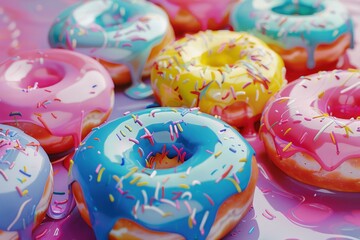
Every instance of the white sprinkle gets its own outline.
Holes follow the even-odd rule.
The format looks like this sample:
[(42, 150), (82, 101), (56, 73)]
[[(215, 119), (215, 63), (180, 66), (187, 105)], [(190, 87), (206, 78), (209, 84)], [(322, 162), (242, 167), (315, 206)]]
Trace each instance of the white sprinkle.
[(314, 138), (313, 140), (316, 141), (320, 135), (322, 133), (326, 130), (325, 129), (334, 123), (334, 121), (331, 121), (329, 122), (321, 128)]
[(146, 191), (145, 190), (141, 190), (144, 200), (144, 205), (147, 205), (148, 201), (148, 197)]
[(165, 211), (164, 213), (161, 209), (154, 206), (145, 205), (144, 208), (146, 210), (152, 210), (158, 213), (163, 216), (165, 215)]
[(359, 81), (354, 84), (346, 88), (341, 90), (340, 93), (342, 94), (347, 92), (353, 89), (354, 88), (358, 87), (360, 85), (360, 81)]
[(206, 211), (204, 215), (200, 224), (200, 225), (199, 229), (202, 235), (204, 234), (204, 226), (207, 220), (209, 213), (209, 211)]
[(259, 97), (259, 91), (260, 90), (256, 89), (255, 101), (258, 101)]
[(159, 200), (161, 201), (159, 202), (162, 202), (170, 205), (174, 207), (175, 208), (176, 208), (176, 204), (173, 202), (167, 199), (163, 198)]
[(156, 170), (155, 170), (151, 173), (150, 178), (154, 178), (156, 176), (157, 172)]
[(191, 215), (191, 219), (194, 221), (197, 209), (195, 208), (193, 208), (193, 211)]
[(17, 221), (20, 218), (21, 214), (23, 211), (25, 207), (32, 199), (31, 197), (30, 199), (29, 199), (22, 203), (22, 205), (21, 205), (15, 218), (12, 223), (8, 226), (7, 231), (10, 231), (13, 226)]
[(187, 191), (185, 192), (181, 195), (181, 197), (182, 199), (186, 197), (188, 197), (188, 200), (191, 200), (192, 198), (192, 193), (188, 191)]
[(160, 182), (157, 182), (157, 185), (155, 190), (154, 197), (157, 201), (158, 200), (158, 196), (160, 187)]
[(192, 183), (193, 187), (195, 185), (201, 185), (201, 182), (198, 180), (193, 180)]
[(141, 201), (137, 200), (134, 210), (134, 214), (133, 212), (134, 216), (135, 217), (133, 218), (138, 219), (137, 214), (137, 210), (140, 204), (140, 202)]

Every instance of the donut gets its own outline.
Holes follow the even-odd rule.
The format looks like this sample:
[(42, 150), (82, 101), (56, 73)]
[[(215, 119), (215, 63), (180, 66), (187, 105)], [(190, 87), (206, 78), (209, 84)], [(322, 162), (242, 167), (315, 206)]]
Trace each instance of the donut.
[(24, 52), (3, 62), (0, 66), (0, 123), (14, 126), (20, 128), (27, 134), (38, 140), (52, 160), (57, 160), (69, 154), (92, 129), (105, 121), (111, 112), (114, 101), (114, 85), (108, 73), (98, 62), (91, 58), (81, 54), (67, 50), (55, 49), (40, 51), (35, 50)]
[(252, 131), (254, 123), (258, 121), (267, 100), (285, 84), (283, 60), (260, 40), (246, 33), (240, 33), (223, 30), (224, 31), (208, 31), (186, 36), (167, 47), (159, 55), (153, 67), (151, 75), (151, 82), (156, 101), (162, 106), (177, 107), (199, 107), (202, 112), (220, 116), (222, 120), (236, 127), (243, 128), (247, 131)]
[(70, 171), (71, 189), (82, 217), (93, 229), (97, 239), (220, 239), (233, 228), (248, 211), (251, 206), (257, 177), (257, 167), (253, 149), (237, 131), (222, 121), (195, 109), (179, 108), (154, 108), (139, 111), (111, 121), (94, 130), (86, 138), (74, 156)]
[(147, 97), (152, 94), (151, 87), (142, 82), (142, 75), (149, 74), (154, 58), (163, 47), (174, 39), (174, 34), (167, 15), (164, 11), (152, 3), (141, 0), (112, 0), (108, 1), (98, 0), (94, 0), (73, 5), (61, 13), (49, 30), (49, 42), (52, 47), (57, 48), (64, 48), (74, 50), (99, 59), (109, 71), (116, 84), (123, 84), (129, 82), (131, 76), (133, 87), (129, 88), (125, 91), (128, 96), (138, 99)]
[(360, 90), (359, 86), (360, 74), (359, 70), (336, 70), (328, 72), (322, 72), (301, 78), (289, 84), (272, 98), (268, 103), (263, 113), (260, 130), (260, 136), (263, 141), (270, 160), (289, 176), (302, 182), (318, 187), (332, 190), (348, 192), (360, 192), (360, 154), (359, 150), (360, 136)]
[(320, 0), (316, 1), (308, 0), (245, 0), (235, 6), (231, 14), (230, 21), (236, 31), (247, 31), (263, 40), (283, 58), (288, 72), (296, 71), (300, 72), (303, 77), (305, 73), (315, 73), (321, 70), (332, 70), (340, 57), (344, 54), (349, 47), (353, 47), (354, 43), (353, 36), (353, 24), (348, 11), (344, 5), (338, 0)]
[(52, 196), (53, 190), (53, 173), (51, 164), (47, 155), (40, 145), (38, 141), (23, 132), (19, 129), (9, 126), (0, 124), (0, 200), (2, 204), (0, 206), (0, 239), (32, 239), (32, 230), (40, 224), (44, 218)]
[(230, 12), (233, 7), (240, 0), (225, 0), (221, 1), (215, 0), (149, 0), (152, 2), (160, 6), (168, 13), (171, 23), (175, 30), (176, 34), (180, 36), (186, 33), (197, 33), (198, 31), (213, 30), (218, 30), (226, 28), (229, 24), (229, 16)]

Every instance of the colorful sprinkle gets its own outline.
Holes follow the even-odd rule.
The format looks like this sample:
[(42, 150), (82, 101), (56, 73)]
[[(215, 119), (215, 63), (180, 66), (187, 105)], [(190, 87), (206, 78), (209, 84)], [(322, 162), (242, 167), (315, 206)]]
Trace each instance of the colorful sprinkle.
[(100, 182), (102, 177), (102, 175), (105, 170), (104, 166), (103, 168), (101, 168), (97, 177), (97, 182)]
[(284, 153), (286, 151), (291, 147), (292, 143), (293, 142), (289, 142), (282, 150)]

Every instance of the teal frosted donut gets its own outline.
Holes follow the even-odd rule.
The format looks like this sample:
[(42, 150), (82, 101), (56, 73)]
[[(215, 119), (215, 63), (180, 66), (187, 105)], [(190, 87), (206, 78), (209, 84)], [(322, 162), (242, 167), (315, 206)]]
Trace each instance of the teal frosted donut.
[(84, 219), (94, 229), (97, 239), (126, 239), (132, 237), (139, 239), (219, 239), (234, 227), (247, 212), (252, 202), (257, 175), (254, 151), (238, 132), (220, 120), (194, 109), (155, 108), (134, 113), (115, 120), (93, 130), (75, 154), (71, 172), (72, 189), (79, 209)]
[[(125, 65), (129, 68), (134, 86), (126, 91), (129, 96), (135, 98), (139, 98), (148, 97), (152, 92), (150, 86), (144, 84), (141, 79), (142, 73), (146, 64), (150, 54), (155, 47), (161, 48), (161, 44), (168, 42), (173, 35), (173, 32), (166, 13), (154, 4), (143, 0), (93, 0), (79, 3), (72, 6), (62, 12), (56, 19), (49, 31), (49, 42), (52, 47), (63, 48), (77, 51), (113, 64), (121, 64)], [(119, 73), (123, 78), (128, 78), (128, 73), (121, 73), (126, 70), (120, 68)], [(105, 64), (108, 68), (109, 64)]]
[(261, 38), (282, 56), (288, 68), (301, 70), (302, 69), (320, 69), (333, 62), (336, 62), (344, 53), (349, 46), (353, 47), (353, 24), (348, 11), (344, 5), (338, 0), (245, 0), (235, 6), (231, 15), (231, 23), (236, 31), (248, 31)]

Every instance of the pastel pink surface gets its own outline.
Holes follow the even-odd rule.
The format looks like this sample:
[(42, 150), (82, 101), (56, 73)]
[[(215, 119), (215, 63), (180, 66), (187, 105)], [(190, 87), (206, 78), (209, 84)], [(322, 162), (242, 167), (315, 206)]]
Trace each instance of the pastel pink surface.
[[(359, 202), (360, 194), (333, 192), (305, 185), (289, 178), (268, 161), (261, 142), (255, 137), (248, 140), (256, 150), (260, 173), (254, 200), (253, 208), (235, 229), (225, 239), (346, 239), (360, 239), (360, 207)], [(14, 0), (0, 2), (0, 48), (0, 62), (9, 56), (13, 56), (23, 50), (28, 50), (36, 48), (48, 48), (47, 39), (47, 31), (53, 19), (63, 9), (76, 0)], [(66, 219), (59, 221), (45, 220), (41, 226), (35, 230), (34, 235), (37, 239), (95, 239), (92, 230), (83, 222), (76, 208)], [(338, 66), (345, 69), (352, 67), (360, 68), (360, 43), (358, 44), (360, 37), (360, 6), (358, 0), (344, 0), (350, 10), (355, 22), (355, 49), (348, 50), (347, 56), (339, 60)], [(153, 102), (153, 99), (137, 101), (127, 98), (119, 88), (116, 93), (112, 119), (121, 116), (124, 112), (142, 109)], [(60, 209), (64, 206), (63, 201), (67, 199), (66, 193), (67, 174), (60, 163), (54, 166), (55, 182), (56, 182), (54, 199), (57, 203), (55, 207)]]

